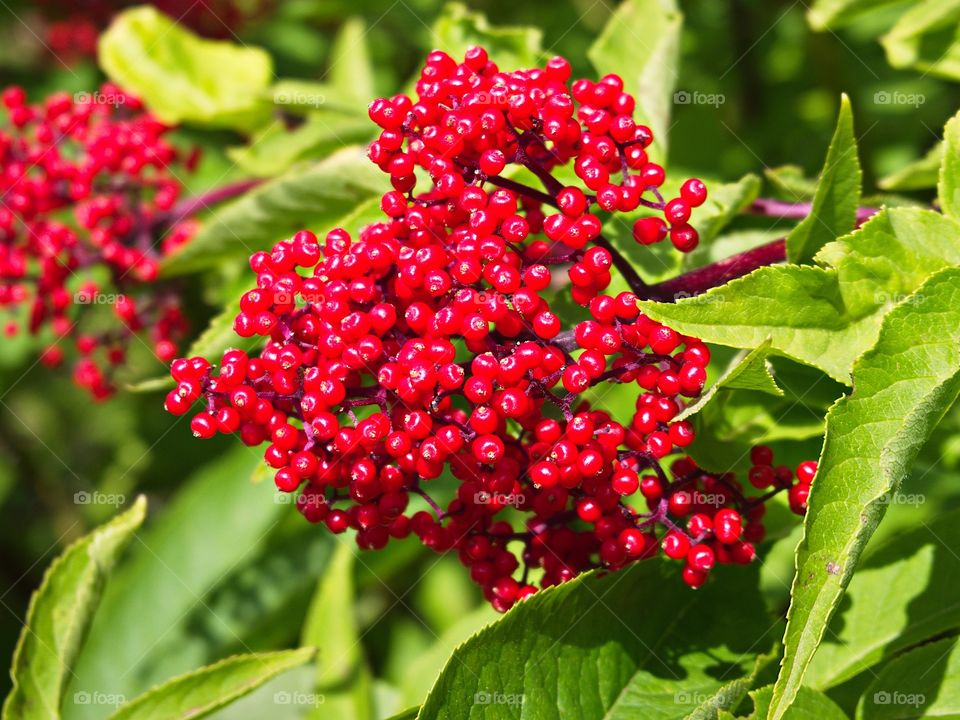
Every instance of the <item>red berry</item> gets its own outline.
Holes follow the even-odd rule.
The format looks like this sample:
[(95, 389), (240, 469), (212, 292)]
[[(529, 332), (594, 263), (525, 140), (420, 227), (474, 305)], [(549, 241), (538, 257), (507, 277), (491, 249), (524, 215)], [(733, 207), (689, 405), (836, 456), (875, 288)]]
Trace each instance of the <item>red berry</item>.
[(643, 245), (651, 245), (661, 241), (666, 238), (668, 230), (666, 223), (661, 218), (655, 217), (647, 217), (636, 220), (633, 226), (633, 237), (636, 242)]
[(707, 190), (705, 185), (700, 179), (692, 178), (684, 182), (681, 187), (680, 194), (681, 198), (692, 207), (697, 207), (703, 204), (707, 197)]
[(670, 532), (664, 538), (662, 542), (662, 548), (664, 553), (667, 557), (675, 560), (684, 559), (687, 555), (690, 548), (690, 543), (686, 536), (676, 532)]
[(722, 543), (727, 544), (731, 544), (739, 540), (742, 530), (742, 520), (739, 514), (734, 509), (725, 508), (718, 511), (714, 517), (713, 524), (715, 537)]

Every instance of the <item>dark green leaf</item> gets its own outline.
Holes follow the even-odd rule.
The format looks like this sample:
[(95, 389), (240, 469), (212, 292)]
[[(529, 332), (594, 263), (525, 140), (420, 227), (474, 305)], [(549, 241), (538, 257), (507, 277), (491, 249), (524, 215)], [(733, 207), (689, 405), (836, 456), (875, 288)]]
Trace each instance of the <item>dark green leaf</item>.
[(316, 653), (312, 647), (297, 650), (234, 656), (170, 680), (126, 703), (109, 720), (193, 720), (210, 714), (251, 692), (275, 676), (309, 661)]
[(812, 199), (817, 190), (817, 180), (809, 178), (805, 175), (803, 168), (797, 165), (785, 165), (773, 168), (768, 168), (764, 171), (764, 175), (781, 197), (790, 202), (797, 202)]
[[(199, 623), (198, 617), (209, 613), (216, 591), (255, 558), (284, 514), (295, 512), (291, 506), (272, 502), (275, 491), (272, 483), (252, 484), (251, 473), (263, 463), (259, 453), (240, 446), (199, 471), (158, 518), (158, 522), (140, 536), (127, 561), (116, 572), (105, 593), (82, 656), (73, 675), (71, 689), (76, 693), (102, 693), (130, 698), (169, 677), (221, 658), (217, 648), (210, 645), (210, 625), (238, 644), (235, 627), (223, 628), (224, 620), (214, 617)], [(66, 718), (103, 718), (102, 706), (75, 703), (64, 708)], [(188, 432), (185, 422), (172, 431)], [(244, 543), (235, 542), (240, 535), (249, 539)]]
[(356, 619), (353, 571), (357, 550), (350, 539), (340, 539), (329, 566), (321, 579), (303, 628), (302, 645), (316, 644), (319, 648), (316, 690), (324, 697), (323, 709), (317, 717), (335, 717), (347, 720), (365, 720), (374, 718), (372, 677), (364, 658)]
[(712, 401), (718, 392), (737, 390), (757, 391), (781, 397), (784, 393), (777, 384), (768, 361), (769, 343), (765, 343), (749, 353), (740, 353), (729, 366), (722, 376), (703, 393), (697, 401), (686, 408), (677, 416), (678, 420), (687, 418), (699, 412)]
[(416, 720), (420, 709), (420, 706), (416, 706), (392, 716), (388, 720)]
[(83, 648), (91, 620), (98, 607), (105, 583), (119, 557), (134, 536), (146, 514), (146, 501), (141, 495), (131, 508), (108, 523), (68, 547), (49, 567), (38, 590), (33, 594), (13, 658), (11, 673), (13, 687), (3, 706), (2, 720), (57, 720), (60, 716), (60, 708), (75, 664)]
[(836, 128), (819, 178), (810, 213), (787, 235), (787, 253), (790, 260), (796, 263), (809, 263), (823, 246), (853, 229), (861, 194), (861, 176), (852, 113), (848, 97), (843, 94)]
[[(784, 716), (785, 720), (848, 720), (847, 715), (831, 700), (827, 696), (816, 690), (808, 687), (801, 687), (796, 700)], [(773, 686), (766, 686), (750, 694), (755, 708), (747, 720), (763, 720), (766, 716), (773, 693)]]
[(941, 142), (937, 144), (922, 158), (879, 180), (878, 185), (881, 189), (891, 191), (900, 191), (923, 190), (937, 186), (941, 165), (943, 161), (945, 145)]
[(342, 24), (333, 44), (327, 66), (326, 79), (335, 90), (342, 94), (356, 99), (364, 117), (366, 106), (377, 96), (374, 78), (374, 70), (367, 39), (368, 30), (362, 18), (355, 17), (348, 19)]
[(901, 0), (815, 0), (808, 9), (807, 16), (811, 26), (818, 30), (835, 29), (849, 24), (859, 18), (864, 14), (883, 6), (899, 2)]
[[(423, 720), (443, 718), (519, 717), (555, 718), (652, 720), (705, 716), (707, 711), (739, 701), (735, 691), (718, 698), (725, 685), (754, 671), (757, 655), (768, 647), (770, 626), (755, 586), (755, 569), (737, 567), (693, 594), (681, 584), (676, 566), (654, 559), (602, 577), (593, 573), (542, 592), (513, 609), (503, 619), (487, 627), (456, 650), (425, 702), (419, 717)], [(716, 623), (714, 607), (724, 607), (724, 623)]]
[(650, 150), (660, 161), (666, 156), (668, 145), (668, 132), (676, 83), (680, 36), (683, 18), (673, 0), (625, 0), (615, 11), (598, 38), (588, 51), (588, 57), (599, 75), (617, 73), (623, 78), (626, 91), (636, 95), (636, 121), (646, 124), (653, 130), (655, 141)]
[(904, 718), (960, 718), (960, 646), (956, 637), (951, 637), (920, 647), (895, 659), (885, 667), (869, 686), (863, 695), (857, 709), (857, 720), (900, 720)]
[(228, 150), (228, 155), (240, 167), (251, 174), (263, 177), (273, 177), (285, 172), (296, 163), (326, 156), (349, 145), (370, 139), (373, 133), (374, 127), (365, 114), (352, 114), (335, 111), (321, 110), (310, 113), (304, 123), (290, 130), (283, 121), (276, 121), (267, 126), (252, 137), (249, 145)]
[(960, 41), (957, 37), (957, 25), (960, 20), (960, 0), (923, 0), (910, 8), (882, 40), (888, 61), (896, 68), (913, 68), (952, 80), (960, 80)]
[(960, 220), (960, 113), (947, 122), (944, 132), (944, 144), (943, 161), (939, 172), (938, 189), (938, 197), (942, 211), (956, 220)]
[(854, 361), (875, 343), (884, 314), (914, 291), (933, 272), (960, 263), (960, 225), (938, 213), (908, 208), (895, 208), (878, 213), (857, 231), (824, 247), (815, 259), (822, 267), (773, 266), (761, 268), (746, 276), (697, 297), (670, 304), (641, 302), (643, 312), (683, 333), (731, 347), (756, 348), (769, 339), (773, 351), (819, 368), (846, 385)]
[[(960, 511), (952, 511), (907, 531), (900, 531), (877, 548), (871, 545), (846, 591), (845, 599), (833, 620), (808, 670), (805, 681), (811, 686), (823, 689), (839, 684), (902, 650), (960, 626), (960, 606), (951, 599), (955, 588), (960, 586), (960, 564), (953, 553), (960, 547)], [(924, 503), (925, 495), (900, 492), (889, 493), (885, 499), (887, 505)]]
[(818, 475), (812, 486), (803, 540), (797, 551), (797, 569), (785, 637), (785, 656), (771, 705), (770, 720), (781, 718), (797, 693), (807, 669), (869, 537), (884, 514), (888, 493), (895, 492), (922, 444), (960, 392), (960, 270), (950, 268), (933, 276), (906, 302), (893, 309), (885, 319), (876, 345), (857, 362), (853, 374), (854, 393), (836, 403), (828, 415), (826, 435)]
[(295, 168), (246, 194), (241, 198), (217, 210), (213, 216), (206, 220), (197, 236), (181, 250), (168, 258), (161, 269), (167, 275), (176, 275), (218, 265), (229, 259), (245, 258), (257, 250), (269, 249), (275, 243), (301, 229), (310, 229), (323, 234), (330, 229), (329, 225), (365, 200), (388, 190), (386, 179), (359, 148), (346, 148), (324, 160), (305, 168)]
[(536, 64), (540, 58), (542, 33), (538, 28), (529, 27), (492, 26), (483, 14), (469, 10), (465, 5), (455, 2), (447, 4), (434, 24), (431, 39), (434, 45), (459, 60), (470, 46), (481, 45), (486, 48), (491, 58), (504, 70), (510, 71)]

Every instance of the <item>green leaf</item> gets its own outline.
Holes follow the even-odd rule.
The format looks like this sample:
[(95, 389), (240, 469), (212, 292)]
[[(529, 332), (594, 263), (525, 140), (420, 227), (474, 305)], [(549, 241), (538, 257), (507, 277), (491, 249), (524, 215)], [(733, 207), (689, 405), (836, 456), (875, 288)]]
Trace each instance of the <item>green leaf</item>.
[(163, 263), (162, 270), (165, 275), (172, 276), (220, 265), (226, 260), (244, 258), (256, 251), (269, 249), (276, 242), (304, 228), (323, 233), (330, 229), (330, 223), (341, 217), (366, 199), (380, 195), (389, 188), (384, 177), (359, 148), (347, 148), (307, 168), (298, 167), (258, 187), (237, 200), (221, 208), (205, 222), (196, 237)]
[(172, 379), (168, 374), (166, 375), (153, 377), (125, 385), (124, 388), (127, 392), (134, 393), (151, 393), (173, 389), (172, 388), (174, 384)]
[(105, 583), (118, 559), (143, 521), (146, 513), (146, 501), (141, 495), (130, 509), (68, 547), (49, 567), (38, 590), (32, 595), (24, 624), (14, 654), (11, 671), (13, 687), (3, 706), (2, 720), (58, 719), (69, 677), (83, 647), (91, 621), (97, 609)]
[[(223, 657), (219, 643), (248, 644), (217, 601), (218, 590), (231, 583), (258, 558), (283, 517), (296, 511), (289, 505), (272, 502), (275, 492), (272, 483), (253, 484), (250, 480), (253, 470), (262, 464), (262, 458), (251, 449), (240, 447), (227, 452), (195, 474), (152, 526), (143, 533), (108, 585), (71, 684), (73, 694), (93, 692), (133, 697), (163, 680)], [(74, 703), (64, 708), (64, 718), (103, 718), (102, 707)], [(264, 612), (260, 605), (251, 606), (256, 595), (248, 588), (243, 595), (256, 616)], [(294, 563), (293, 571), (304, 572), (302, 558)], [(186, 424), (180, 424), (173, 432), (187, 432)], [(281, 547), (305, 543), (305, 538)], [(248, 539), (242, 544), (235, 540), (241, 536)], [(214, 632), (225, 637), (214, 641)], [(213, 606), (217, 606), (217, 616), (211, 615)]]
[(366, 107), (376, 96), (373, 65), (367, 40), (368, 29), (362, 18), (354, 17), (346, 20), (342, 25), (334, 41), (327, 65), (326, 78), (334, 89), (345, 95), (356, 99), (366, 120), (365, 111)]
[[(960, 607), (955, 603), (943, 603), (960, 584), (960, 563), (956, 562), (953, 549), (960, 548), (960, 510), (955, 510), (905, 532), (901, 531), (876, 548), (871, 545), (846, 591), (844, 604), (834, 617), (806, 675), (805, 682), (814, 687), (825, 689), (839, 684), (905, 649), (960, 626)], [(925, 501), (924, 495), (891, 494), (885, 499), (888, 505)]]
[[(849, 720), (846, 714), (829, 698), (819, 691), (805, 686), (800, 689), (794, 704), (789, 708), (784, 716), (785, 720)], [(769, 685), (750, 693), (754, 706), (753, 712), (748, 716), (748, 720), (761, 720), (766, 717), (773, 694), (773, 686)]]
[(717, 392), (739, 390), (757, 391), (776, 396), (783, 396), (783, 391), (777, 384), (768, 361), (769, 349), (769, 341), (752, 351), (740, 353), (728, 367), (724, 374), (703, 393), (697, 401), (686, 408), (677, 416), (677, 420), (686, 419), (702, 410), (716, 398)]
[[(280, 523), (258, 538), (251, 549), (206, 595), (203, 603), (192, 608), (182, 620), (166, 634), (151, 655), (155, 658), (165, 651), (178, 655), (177, 665), (165, 674), (181, 672), (183, 668), (195, 667), (236, 653), (274, 649), (287, 646), (298, 639), (300, 618), (304, 617), (315, 585), (315, 578), (324, 571), (332, 551), (332, 539), (304, 522), (302, 516), (293, 510), (291, 495), (276, 492), (274, 503), (285, 505)], [(261, 483), (268, 490), (269, 483)]]
[(309, 661), (315, 656), (315, 648), (302, 648), (297, 650), (235, 656), (170, 680), (127, 703), (111, 716), (111, 720), (191, 720), (206, 716), (251, 692), (275, 676)]
[(372, 677), (364, 659), (358, 626), (355, 615), (355, 603), (353, 569), (357, 550), (349, 544), (352, 540), (340, 539), (329, 566), (321, 579), (303, 627), (302, 644), (320, 647), (316, 688), (324, 697), (322, 717), (348, 718), (357, 720), (372, 719), (374, 714)]
[(636, 121), (646, 124), (653, 130), (655, 141), (650, 149), (654, 158), (660, 160), (666, 157), (668, 146), (668, 132), (677, 76), (680, 37), (683, 18), (674, 0), (625, 0), (613, 13), (599, 37), (586, 53), (598, 74), (618, 73), (623, 79), (626, 91), (636, 95)]
[(171, 124), (192, 123), (204, 126), (248, 130), (257, 128), (269, 119), (270, 104), (264, 101), (262, 94), (272, 80), (273, 72), (270, 56), (261, 49), (200, 38), (152, 6), (145, 5), (132, 8), (117, 15), (110, 26), (100, 37), (98, 52), (99, 63), (106, 74), (126, 90), (140, 97), (161, 120)]
[(923, 190), (937, 186), (940, 170), (944, 158), (945, 144), (941, 142), (935, 145), (924, 157), (879, 180), (878, 185), (881, 189), (889, 191), (900, 191)]
[(274, 177), (286, 171), (296, 163), (326, 156), (349, 145), (370, 139), (374, 128), (365, 115), (323, 110), (310, 114), (302, 124), (291, 130), (283, 121), (275, 121), (255, 134), (248, 145), (229, 149), (226, 154), (240, 167), (251, 174), (263, 177)]
[[(224, 351), (230, 348), (236, 348), (249, 351), (257, 347), (264, 339), (260, 336), (245, 338), (238, 336), (234, 330), (235, 317), (240, 313), (240, 298), (236, 297), (219, 313), (213, 317), (208, 325), (184, 353), (184, 357), (201, 357), (210, 358), (212, 362), (218, 361)], [(175, 383), (168, 371), (163, 375), (143, 380), (126, 387), (127, 391), (135, 393), (149, 393), (171, 390)]]
[(785, 637), (785, 655), (768, 717), (780, 719), (795, 696), (864, 546), (885, 512), (887, 493), (895, 491), (924, 441), (960, 392), (960, 270), (951, 268), (934, 275), (906, 302), (894, 308), (885, 319), (876, 345), (857, 362), (853, 374), (854, 393), (840, 400), (828, 413), (826, 434), (817, 477), (813, 484), (804, 527), (804, 538), (797, 550), (797, 569)]
[[(772, 445), (778, 450), (777, 443), (789, 443), (791, 451), (799, 450), (802, 442), (815, 441), (815, 446), (800, 455), (810, 457), (818, 453), (827, 409), (844, 391), (844, 387), (817, 370), (780, 357), (772, 357), (767, 359), (772, 367), (772, 374), (783, 393), (778, 397), (762, 390), (745, 388), (717, 393), (692, 417), (696, 431), (696, 440), (687, 450), (702, 468), (716, 472), (748, 472), (750, 448), (758, 444)], [(792, 545), (790, 559), (792, 567)]]
[(388, 720), (416, 720), (420, 710), (420, 706), (415, 706), (392, 716)]
[(764, 172), (764, 176), (774, 187), (780, 196), (792, 202), (797, 202), (813, 198), (817, 189), (817, 181), (806, 176), (803, 168), (798, 165), (785, 165), (774, 168), (767, 168)]
[(938, 191), (939, 202), (943, 212), (956, 220), (960, 221), (960, 112), (947, 122), (944, 132), (944, 150), (943, 161), (939, 172)]
[(432, 29), (431, 38), (433, 45), (459, 60), (470, 46), (481, 45), (487, 50), (492, 60), (506, 71), (534, 65), (540, 60), (542, 33), (538, 28), (523, 26), (492, 26), (482, 13), (472, 11), (462, 4), (454, 2), (446, 4)]
[(953, 80), (960, 80), (960, 43), (957, 36), (957, 25), (960, 20), (960, 0), (925, 0), (912, 6), (881, 40), (889, 63), (896, 68), (914, 68), (930, 74)]
[(184, 356), (189, 357), (197, 356), (209, 358), (215, 363), (226, 349), (237, 348), (248, 351), (253, 349), (264, 341), (262, 337), (243, 338), (236, 334), (234, 327), (235, 318), (241, 312), (239, 298), (232, 302), (220, 313), (212, 319), (210, 323), (200, 336), (192, 344)]
[(293, 79), (281, 79), (272, 85), (266, 95), (279, 109), (287, 113), (304, 115), (317, 110), (323, 110), (367, 117), (366, 108), (370, 101), (370, 96), (362, 100), (352, 93), (333, 87), (331, 84), (309, 80)]
[(495, 621), (499, 616), (489, 605), (485, 605), (463, 616), (460, 620), (445, 631), (426, 652), (421, 654), (407, 669), (400, 683), (401, 696), (400, 701), (401, 705), (422, 703), (454, 650), (486, 626)]
[(819, 178), (810, 213), (787, 235), (787, 257), (794, 263), (809, 263), (823, 246), (854, 229), (861, 192), (861, 172), (849, 98), (843, 94), (836, 129), (828, 150), (825, 162)]
[(960, 717), (960, 648), (956, 637), (950, 637), (918, 648), (896, 658), (887, 665), (873, 681), (861, 698), (856, 714), (857, 720), (899, 720), (903, 718), (953, 718)]
[[(754, 672), (758, 654), (767, 648), (771, 629), (756, 588), (756, 568), (736, 568), (692, 594), (679, 580), (679, 568), (662, 560), (650, 560), (604, 576), (592, 573), (542, 592), (515, 607), (499, 621), (487, 627), (456, 650), (421, 709), (419, 719), (448, 718), (519, 717), (556, 718), (664, 720), (668, 718), (707, 717), (719, 707), (732, 706), (741, 699), (729, 684)], [(716, 623), (715, 607), (724, 607), (724, 622)]]
[(850, 384), (849, 374), (855, 360), (875, 343), (883, 316), (924, 282), (934, 272), (960, 263), (960, 225), (936, 212), (897, 207), (877, 213), (857, 231), (824, 247), (815, 259), (822, 267), (769, 266), (699, 296), (670, 304), (641, 302), (641, 311), (683, 333), (699, 337), (705, 341), (740, 348), (756, 348), (769, 339), (771, 350), (821, 369), (839, 382)]
[(900, 2), (902, 0), (815, 0), (807, 11), (807, 19), (811, 26), (816, 30), (836, 29), (849, 24), (866, 13), (884, 6)]
[(701, 247), (708, 246), (728, 224), (756, 200), (759, 194), (762, 183), (759, 177), (753, 174), (746, 174), (739, 181), (732, 183), (711, 184), (707, 201), (699, 208), (694, 210), (691, 221), (700, 235)]

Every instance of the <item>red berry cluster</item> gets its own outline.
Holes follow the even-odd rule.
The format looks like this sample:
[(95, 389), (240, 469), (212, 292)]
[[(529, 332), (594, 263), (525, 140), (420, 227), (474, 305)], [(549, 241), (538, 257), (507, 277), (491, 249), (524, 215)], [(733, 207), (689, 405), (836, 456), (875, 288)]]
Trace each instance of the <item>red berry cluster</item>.
[[(93, 94), (54, 94), (39, 105), (29, 105), (23, 88), (12, 86), (2, 92), (2, 101), (8, 121), (0, 130), (0, 307), (12, 314), (23, 309), (28, 330), (55, 338), (40, 358), (48, 366), (60, 365), (65, 355), (63, 340), (72, 339), (80, 359), (74, 369), (75, 381), (99, 399), (112, 393), (112, 372), (124, 359), (131, 336), (148, 327), (153, 351), (165, 363), (177, 354), (175, 340), (185, 332), (184, 320), (175, 296), (162, 293), (153, 286), (162, 252), (156, 247), (176, 214), (173, 209), (181, 188), (170, 166), (178, 161), (178, 154), (165, 137), (170, 129), (144, 111), (139, 101), (109, 83)], [(97, 306), (111, 306), (116, 321), (105, 326)], [(22, 324), (12, 319), (6, 323), (6, 334), (16, 334)], [(100, 290), (102, 281), (109, 280), (107, 292)], [(172, 234), (182, 242), (182, 229)]]
[[(69, 64), (96, 56), (98, 36), (118, 13), (129, 7), (144, 4), (135, 0), (41, 0), (37, 3), (46, 25), (42, 33), (44, 45), (57, 60)], [(252, 22), (269, 14), (275, 6), (274, 0), (202, 0), (155, 0), (149, 3), (184, 27), (207, 37), (227, 39), (234, 38)]]
[[(247, 446), (268, 443), (264, 454), (280, 491), (296, 493), (304, 517), (337, 533), (354, 528), (359, 546), (374, 549), (411, 534), (437, 552), (455, 550), (494, 607), (502, 611), (534, 592), (596, 567), (617, 568), (660, 552), (686, 562), (685, 582), (698, 587), (715, 563), (750, 561), (762, 530), (763, 499), (792, 484), (777, 474), (774, 491), (750, 500), (733, 477), (704, 472), (682, 453), (694, 438), (693, 426), (679, 414), (703, 390), (710, 353), (706, 346), (642, 315), (634, 292), (607, 293), (613, 265), (623, 262), (602, 235), (599, 211), (634, 211), (663, 181), (663, 169), (646, 159), (652, 133), (632, 120), (633, 100), (617, 76), (569, 84), (570, 64), (556, 57), (543, 68), (503, 73), (476, 47), (459, 64), (442, 52), (431, 53), (417, 85), (417, 100), (404, 96), (374, 101), (369, 114), (382, 130), (370, 149), (370, 158), (389, 175), (394, 188), (381, 199), (385, 219), (361, 230), (357, 238), (337, 227), (321, 240), (305, 230), (250, 259), (257, 286), (243, 295), (235, 328), (240, 337), (263, 336), (269, 340), (258, 356), (229, 349), (215, 370), (205, 358), (178, 359), (171, 368), (177, 386), (166, 396), (166, 410), (181, 416), (202, 402), (190, 425), (196, 437), (235, 432)], [(690, 249), (689, 207), (705, 199), (702, 182), (691, 180), (679, 201), (659, 206), (673, 226), (674, 244)], [(631, 384), (638, 390), (633, 415), (616, 418), (595, 406), (608, 383)], [(565, 330), (553, 303), (567, 291), (590, 317)], [(559, 184), (551, 170), (571, 161), (584, 186)], [(504, 173), (515, 165), (542, 181), (541, 191)], [(415, 194), (418, 167), (430, 175), (430, 188)]]
[(817, 470), (817, 463), (812, 461), (802, 462), (796, 469), (795, 477), (789, 467), (783, 466), (773, 467), (773, 455), (769, 448), (762, 446), (758, 446), (752, 449), (751, 456), (752, 466), (748, 474), (748, 479), (751, 485), (760, 490), (785, 487), (789, 488), (788, 498), (791, 509), (798, 514), (805, 514), (810, 487)]

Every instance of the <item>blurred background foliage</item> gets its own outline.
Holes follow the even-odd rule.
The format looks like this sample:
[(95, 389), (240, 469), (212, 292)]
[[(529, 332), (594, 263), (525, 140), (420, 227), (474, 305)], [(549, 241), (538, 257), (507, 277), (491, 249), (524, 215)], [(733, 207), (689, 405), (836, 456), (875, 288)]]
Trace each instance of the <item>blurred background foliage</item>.
[[(0, 631), (0, 656), (10, 656), (31, 591), (38, 585), (44, 568), (61, 547), (116, 511), (107, 503), (84, 503), (85, 493), (150, 496), (152, 523), (109, 589), (91, 636), (85, 677), (109, 677), (114, 667), (130, 665), (127, 675), (103, 682), (127, 692), (241, 649), (267, 649), (296, 642), (311, 596), (334, 543), (281, 503), (271, 502), (271, 483), (250, 484), (261, 456), (226, 439), (196, 443), (184, 422), (163, 412), (160, 394), (122, 394), (96, 406), (69, 379), (35, 364), (35, 349), (27, 339), (3, 337), (0, 348), (0, 599), (6, 616)], [(670, 129), (670, 165), (677, 171), (733, 183), (746, 173), (768, 174), (767, 194), (789, 186), (794, 192), (819, 171), (842, 91), (852, 98), (867, 196), (879, 191), (877, 182), (925, 155), (938, 141), (943, 122), (957, 110), (957, 85), (938, 71), (892, 68), (879, 40), (903, 14), (910, 2), (871, 2), (869, 12), (846, 17), (843, 2), (817, 3), (840, 12), (817, 16), (814, 30), (803, 1), (726, 0), (712, 3), (684, 2), (677, 90), (716, 97), (714, 104), (674, 103)], [(356, 569), (358, 621), (372, 672), (411, 702), (418, 701), (416, 683), (429, 682), (430, 647), (447, 632), (453, 643), (489, 616), (477, 609), (479, 596), (453, 557), (437, 558), (410, 542), (362, 558)], [(273, 56), (276, 77), (325, 80), (336, 38), (348, 17), (362, 20), (378, 93), (392, 93), (406, 85), (432, 43), (432, 28), (444, 9), (441, 0), (288, 0), (243, 2), (236, 24), (199, 25), (204, 32), (264, 48)], [(6, 1), (0, 8), (0, 72), (2, 84), (23, 83), (33, 100), (55, 90), (93, 90), (102, 78), (80, 37), (69, 37), (51, 51), (51, 26), (81, 18), (102, 26), (122, 3)], [(585, 53), (616, 7), (611, 0), (555, 0), (549, 3), (491, 0), (469, 3), (497, 24), (540, 27), (545, 51), (566, 55), (580, 72), (592, 72)], [(912, 487), (937, 499), (933, 506), (894, 508), (879, 536), (916, 522), (924, 512), (960, 505), (953, 488), (960, 469), (960, 415), (954, 411), (925, 450)], [(819, 447), (819, 418), (840, 391), (833, 387), (797, 406), (788, 379), (806, 371), (785, 361), (779, 375), (799, 429), (787, 434), (789, 459), (815, 456)], [(205, 160), (189, 185), (201, 189), (240, 171), (234, 167), (243, 138), (230, 132), (190, 130), (182, 135), (205, 148)], [(215, 309), (248, 281), (233, 264), (203, 285), (194, 277), (184, 280), (196, 326), (203, 327)], [(770, 605), (785, 606), (798, 526), (784, 517), (779, 535), (792, 534), (764, 566)], [(778, 410), (761, 413), (743, 397), (756, 439), (784, 429)], [(363, 103), (356, 101), (361, 124), (338, 126), (350, 141), (364, 140)], [(740, 229), (773, 233), (780, 229), (768, 219), (745, 219)], [(905, 194), (922, 202), (931, 194), (907, 189)], [(889, 102), (894, 94), (916, 98), (916, 102)]]

